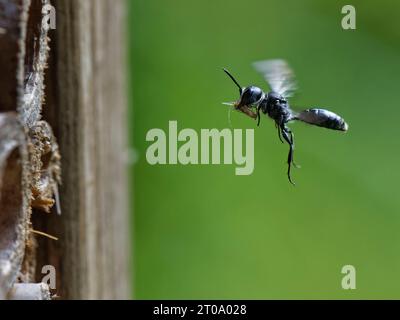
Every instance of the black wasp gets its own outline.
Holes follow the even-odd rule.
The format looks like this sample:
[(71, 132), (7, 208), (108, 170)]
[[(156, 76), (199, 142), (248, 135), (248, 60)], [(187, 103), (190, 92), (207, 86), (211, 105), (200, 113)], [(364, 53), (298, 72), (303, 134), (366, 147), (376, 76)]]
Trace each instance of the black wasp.
[(324, 109), (314, 108), (296, 112), (291, 109), (288, 103), (287, 99), (292, 96), (297, 88), (292, 71), (285, 60), (267, 60), (254, 63), (255, 69), (263, 75), (271, 90), (270, 92), (265, 92), (260, 88), (255, 86), (241, 87), (234, 77), (225, 68), (224, 71), (233, 81), (238, 86), (240, 94), (240, 99), (236, 102), (226, 104), (234, 106), (236, 110), (238, 110), (257, 120), (259, 126), (261, 118), (261, 112), (267, 115), (274, 121), (278, 131), (279, 139), (283, 142), (282, 137), (290, 146), (288, 158), (288, 171), (287, 173), (289, 181), (294, 185), (291, 176), (291, 165), (297, 167), (293, 160), (294, 146), (294, 137), (293, 133), (287, 124), (292, 121), (299, 120), (306, 123), (335, 130), (344, 131), (348, 131), (348, 126), (344, 119), (332, 112)]

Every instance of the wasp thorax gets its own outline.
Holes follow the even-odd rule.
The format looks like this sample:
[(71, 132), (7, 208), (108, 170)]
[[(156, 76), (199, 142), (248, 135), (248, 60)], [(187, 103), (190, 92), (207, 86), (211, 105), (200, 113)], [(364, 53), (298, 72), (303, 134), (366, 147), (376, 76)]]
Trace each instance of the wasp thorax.
[(241, 96), (240, 105), (247, 106), (255, 105), (261, 101), (264, 95), (263, 91), (259, 88), (254, 86), (250, 86), (245, 88), (244, 88)]
[(279, 104), (286, 103), (286, 99), (281, 95), (275, 92), (272, 92), (268, 93), (268, 99), (267, 99), (270, 104)]

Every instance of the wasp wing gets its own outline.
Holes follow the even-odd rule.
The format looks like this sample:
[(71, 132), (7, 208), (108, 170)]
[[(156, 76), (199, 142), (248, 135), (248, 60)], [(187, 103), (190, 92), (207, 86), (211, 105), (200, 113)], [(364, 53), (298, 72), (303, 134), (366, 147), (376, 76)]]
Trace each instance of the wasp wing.
[(334, 130), (345, 131), (349, 129), (348, 125), (343, 118), (336, 114), (328, 110), (317, 108), (311, 108), (295, 113), (293, 120), (299, 120), (309, 124)]
[(297, 88), (297, 86), (293, 72), (285, 60), (276, 59), (278, 60), (268, 60), (260, 61), (253, 63), (254, 68), (262, 75), (269, 85), (272, 91), (278, 93), (284, 97), (292, 97)]

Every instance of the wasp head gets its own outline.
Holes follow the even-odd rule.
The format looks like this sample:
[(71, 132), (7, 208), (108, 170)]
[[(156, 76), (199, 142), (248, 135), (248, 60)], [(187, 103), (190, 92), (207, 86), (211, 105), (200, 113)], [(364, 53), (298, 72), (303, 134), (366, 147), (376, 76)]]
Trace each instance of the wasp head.
[(259, 104), (265, 96), (264, 92), (260, 88), (255, 86), (241, 87), (234, 77), (230, 74), (228, 70), (224, 69), (223, 68), (224, 71), (231, 79), (236, 85), (239, 88), (240, 98), (237, 102), (233, 103), (233, 104), (236, 108), (240, 108), (245, 107), (250, 108)]
[(238, 100), (238, 105), (239, 107), (244, 106), (250, 107), (258, 105), (264, 97), (265, 96), (263, 91), (259, 88), (254, 86), (250, 86), (243, 89), (241, 95), (239, 102)]

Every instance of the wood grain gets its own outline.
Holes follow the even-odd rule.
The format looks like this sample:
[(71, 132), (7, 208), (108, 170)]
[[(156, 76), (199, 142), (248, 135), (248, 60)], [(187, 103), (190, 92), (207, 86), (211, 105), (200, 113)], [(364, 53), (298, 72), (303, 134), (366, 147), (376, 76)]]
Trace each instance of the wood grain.
[(62, 215), (60, 219), (52, 216), (36, 223), (46, 228), (47, 232), (61, 238), (57, 244), (49, 241), (38, 243), (42, 250), (40, 264), (54, 264), (59, 273), (57, 294), (64, 299), (126, 299), (130, 297), (129, 257), (129, 220), (127, 204), (127, 172), (125, 157), (127, 145), (125, 88), (124, 83), (125, 62), (124, 51), (124, 0), (58, 0), (54, 3), (57, 14), (57, 24), (50, 61), (49, 86), (48, 101), (45, 112), (58, 140), (62, 157), (63, 181), (60, 193), (62, 208)]

